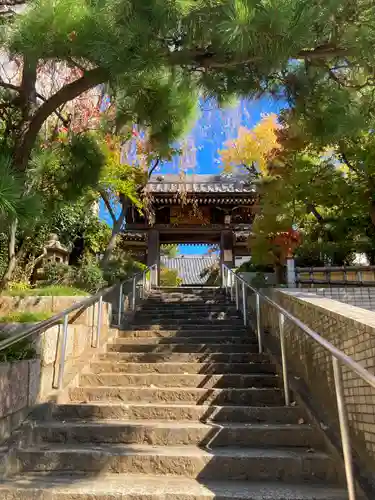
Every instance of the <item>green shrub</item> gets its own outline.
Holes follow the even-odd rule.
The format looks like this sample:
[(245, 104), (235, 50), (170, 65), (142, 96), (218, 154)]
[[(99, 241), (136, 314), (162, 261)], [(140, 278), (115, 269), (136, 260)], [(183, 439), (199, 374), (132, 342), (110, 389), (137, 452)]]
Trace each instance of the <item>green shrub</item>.
[(48, 263), (43, 269), (44, 278), (43, 283), (44, 284), (43, 288), (59, 285), (63, 288), (72, 288), (85, 291), (91, 293), (95, 293), (106, 285), (106, 281), (103, 277), (103, 273), (97, 262), (94, 259), (90, 258), (82, 261), (80, 266), (76, 267), (61, 263)]
[(16, 294), (24, 292), (30, 289), (30, 284), (27, 282), (22, 281), (18, 282), (17, 281), (13, 281), (8, 284), (8, 290), (15, 293)]
[(53, 316), (54, 313), (50, 312), (29, 312), (25, 311), (23, 312), (13, 312), (8, 314), (4, 316), (0, 316), (0, 323), (28, 323), (39, 322), (47, 319)]
[(257, 265), (253, 263), (250, 261), (244, 263), (236, 269), (236, 272), (255, 272), (266, 273), (270, 273), (274, 272), (274, 267), (271, 265)]
[(182, 284), (182, 280), (178, 275), (178, 271), (176, 270), (165, 268), (161, 268), (160, 273), (160, 286), (173, 287), (179, 286)]
[[(22, 360), (35, 359), (37, 355), (36, 351), (30, 340), (24, 339), (1, 351), (0, 352), (0, 362), (13, 362)], [(8, 337), (0, 334), (0, 341), (7, 339)]]
[(76, 273), (74, 278), (73, 283), (77, 288), (85, 290), (91, 293), (95, 293), (102, 288), (107, 284), (103, 276), (103, 272), (96, 261), (90, 259), (83, 262), (81, 266), (75, 269)]
[(145, 265), (126, 256), (122, 256), (120, 257), (111, 259), (107, 264), (103, 272), (103, 276), (105, 280), (108, 284), (110, 286), (114, 284), (119, 281), (124, 281), (134, 275), (138, 273), (143, 271), (146, 267)]
[(250, 283), (253, 287), (258, 289), (261, 288), (266, 288), (270, 286), (274, 286), (268, 283), (264, 273), (260, 272), (257, 272), (255, 276), (251, 279)]
[(74, 274), (74, 268), (73, 268), (67, 264), (62, 263), (50, 262), (43, 266), (43, 273), (44, 277), (43, 284), (47, 286), (52, 285), (57, 285), (59, 284), (64, 285), (68, 285), (72, 282)]

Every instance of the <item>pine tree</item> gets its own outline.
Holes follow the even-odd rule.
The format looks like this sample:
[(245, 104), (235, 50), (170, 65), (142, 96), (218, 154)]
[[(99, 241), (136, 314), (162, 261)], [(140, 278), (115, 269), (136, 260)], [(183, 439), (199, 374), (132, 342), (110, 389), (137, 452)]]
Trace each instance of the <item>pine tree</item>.
[[(177, 95), (188, 107), (200, 91), (223, 100), (234, 94), (255, 96), (266, 91), (285, 96), (294, 101), (308, 94), (311, 77), (303, 77), (312, 70), (348, 89), (361, 85), (373, 87), (375, 20), (373, 3), (361, 0), (355, 2), (287, 0), (265, 2), (258, 0), (171, 0), (164, 2), (153, 0), (32, 0), (22, 15), (11, 18), (3, 29), (4, 46), (21, 61), (22, 77), (17, 85), (2, 83), (3, 90), (12, 95), (11, 102), (18, 114), (11, 131), (16, 168), (24, 171), (39, 131), (46, 119), (61, 106), (96, 85), (110, 83), (113, 90), (126, 96), (129, 115), (152, 123), (159, 132), (168, 132), (164, 111), (168, 108), (168, 96)], [(61, 61), (82, 72), (80, 77), (64, 86), (43, 102), (36, 104), (35, 91), (40, 63), (53, 60)], [(186, 105), (177, 111), (181, 119)], [(169, 85), (157, 86), (161, 80)]]
[[(297, 117), (308, 116), (318, 137), (340, 133), (339, 127), (328, 130), (333, 121), (323, 122), (321, 113), (312, 121), (315, 111), (325, 107), (331, 118), (336, 115), (343, 123), (341, 130), (357, 130), (365, 125), (360, 110), (366, 109), (365, 116), (373, 118), (375, 16), (373, 3), (366, 0), (347, 1), (263, 0), (48, 0), (30, 0), (20, 14), (13, 6), (18, 0), (8, 0), (1, 12), (1, 33), (2, 49), (8, 52), (19, 75), (14, 82), (7, 80), (4, 71), (0, 71), (0, 123), (1, 135), (0, 154), (13, 158), (13, 168), (22, 175), (28, 169), (30, 158), (38, 143), (38, 137), (45, 123), (54, 115), (61, 121), (70, 121), (63, 111), (69, 103), (91, 89), (103, 84), (118, 106), (118, 124), (136, 123), (150, 130), (151, 150), (163, 149), (183, 131), (194, 115), (198, 96), (215, 96), (221, 103), (235, 95), (256, 97), (266, 92), (288, 100)], [(40, 82), (45, 66), (56, 61), (78, 75), (75, 79), (63, 81), (49, 94), (40, 93)], [(345, 103), (359, 101), (354, 113)], [(344, 119), (343, 109), (350, 111)]]

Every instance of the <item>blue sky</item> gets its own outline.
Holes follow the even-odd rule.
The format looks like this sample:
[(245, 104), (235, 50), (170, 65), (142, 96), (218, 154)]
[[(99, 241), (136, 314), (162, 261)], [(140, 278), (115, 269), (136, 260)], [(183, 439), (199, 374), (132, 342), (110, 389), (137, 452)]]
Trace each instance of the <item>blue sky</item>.
[[(269, 97), (264, 97), (258, 100), (249, 101), (241, 100), (234, 106), (219, 110), (213, 101), (201, 102), (201, 112), (198, 120), (188, 136), (184, 139), (188, 152), (187, 156), (184, 160), (184, 165), (188, 164), (187, 173), (195, 173), (204, 174), (217, 173), (221, 171), (220, 161), (218, 151), (223, 148), (226, 141), (235, 138), (239, 127), (244, 126), (251, 129), (261, 118), (262, 114), (271, 113), (277, 113), (285, 106), (283, 102), (275, 100)], [(180, 245), (180, 252), (184, 254), (204, 254), (207, 250), (206, 246), (196, 246)], [(177, 173), (181, 160), (176, 158), (173, 162), (161, 166), (159, 173)], [(110, 218), (101, 204), (100, 217), (110, 223)]]

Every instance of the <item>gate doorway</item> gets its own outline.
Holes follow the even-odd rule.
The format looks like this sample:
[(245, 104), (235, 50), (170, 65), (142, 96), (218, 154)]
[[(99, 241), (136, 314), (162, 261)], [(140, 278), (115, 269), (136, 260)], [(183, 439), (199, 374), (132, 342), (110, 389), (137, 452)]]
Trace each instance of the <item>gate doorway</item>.
[(180, 286), (219, 286), (219, 279), (220, 259), (218, 251), (211, 245), (188, 245), (175, 245), (175, 249), (168, 245), (161, 245), (161, 256), (160, 260), (161, 268), (165, 268), (176, 273)]

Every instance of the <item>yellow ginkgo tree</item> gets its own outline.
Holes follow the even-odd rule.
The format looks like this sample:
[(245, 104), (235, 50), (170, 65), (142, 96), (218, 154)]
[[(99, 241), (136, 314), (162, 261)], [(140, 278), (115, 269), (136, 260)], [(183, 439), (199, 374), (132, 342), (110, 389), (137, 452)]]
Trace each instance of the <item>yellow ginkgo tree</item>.
[(230, 171), (239, 167), (250, 173), (254, 177), (267, 174), (269, 162), (272, 156), (280, 147), (277, 138), (277, 132), (280, 127), (275, 114), (269, 114), (263, 116), (259, 123), (251, 129), (240, 127), (238, 133), (238, 138), (230, 140), (225, 143), (225, 149), (220, 151), (221, 159), (225, 170)]

